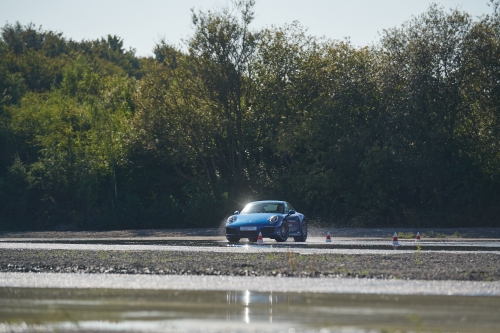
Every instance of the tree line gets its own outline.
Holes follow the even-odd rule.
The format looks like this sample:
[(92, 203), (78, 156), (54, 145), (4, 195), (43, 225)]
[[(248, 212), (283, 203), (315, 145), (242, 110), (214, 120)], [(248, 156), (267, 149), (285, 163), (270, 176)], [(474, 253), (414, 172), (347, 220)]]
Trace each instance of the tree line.
[(290, 201), (315, 224), (366, 227), (398, 226), (420, 227), (500, 226), (500, 3), (492, 1), (492, 13), (476, 18), (461, 10), (446, 10), (436, 5), (398, 27), (384, 30), (375, 45), (355, 48), (348, 39), (339, 41), (312, 36), (298, 23), (252, 30), (254, 0), (241, 0), (217, 11), (192, 11), (193, 32), (183, 49), (159, 40), (150, 57), (137, 57), (134, 49), (124, 50), (122, 39), (116, 36), (78, 42), (32, 24), (7, 24), (1, 29), (0, 50), (0, 230), (52, 229), (56, 228), (103, 229), (198, 227), (219, 226), (226, 215), (252, 200), (275, 198)]

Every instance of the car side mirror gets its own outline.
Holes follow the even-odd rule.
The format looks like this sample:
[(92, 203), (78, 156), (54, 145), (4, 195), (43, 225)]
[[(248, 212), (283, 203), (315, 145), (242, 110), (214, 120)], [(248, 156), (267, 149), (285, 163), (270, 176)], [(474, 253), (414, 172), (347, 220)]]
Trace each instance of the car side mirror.
[(297, 214), (296, 213), (296, 211), (294, 210), (290, 210), (288, 214), (289, 215)]
[(236, 211), (232, 214), (234, 215), (238, 215), (239, 213), (239, 211)]

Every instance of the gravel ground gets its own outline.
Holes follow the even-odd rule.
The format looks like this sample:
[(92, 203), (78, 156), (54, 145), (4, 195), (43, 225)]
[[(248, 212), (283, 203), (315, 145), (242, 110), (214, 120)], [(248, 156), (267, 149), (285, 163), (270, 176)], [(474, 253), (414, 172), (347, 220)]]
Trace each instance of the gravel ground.
[(274, 253), (252, 254), (230, 253), (138, 251), (87, 251), (65, 250), (22, 250), (0, 249), (0, 272), (60, 272), (110, 274), (158, 274), (183, 275), (263, 276), (328, 277), (395, 279), (445, 280), (500, 281), (500, 255), (495, 253), (461, 253), (455, 254), (435, 252), (431, 253), (419, 252), (408, 254), (379, 255), (373, 254), (340, 255), (334, 254), (306, 255), (290, 253)]

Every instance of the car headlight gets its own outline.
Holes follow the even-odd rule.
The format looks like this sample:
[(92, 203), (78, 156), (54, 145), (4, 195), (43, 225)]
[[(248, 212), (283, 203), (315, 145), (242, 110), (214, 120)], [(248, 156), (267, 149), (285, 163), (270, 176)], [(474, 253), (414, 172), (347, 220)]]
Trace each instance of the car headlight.
[(227, 223), (230, 224), (234, 222), (235, 220), (236, 222), (236, 216), (231, 216), (227, 219)]
[(280, 218), (276, 215), (274, 215), (272, 216), (267, 220), (271, 223), (276, 223), (279, 219)]

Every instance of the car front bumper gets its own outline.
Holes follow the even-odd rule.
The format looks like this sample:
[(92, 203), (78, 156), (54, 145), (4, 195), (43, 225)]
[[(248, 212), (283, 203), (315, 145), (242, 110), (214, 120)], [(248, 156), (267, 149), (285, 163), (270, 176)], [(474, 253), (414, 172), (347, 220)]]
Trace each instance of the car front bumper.
[(226, 226), (226, 237), (241, 238), (257, 238), (260, 232), (262, 233), (262, 237), (269, 238), (274, 238), (278, 237), (277, 228), (276, 226), (252, 226), (257, 230), (240, 230), (241, 227), (236, 227)]

